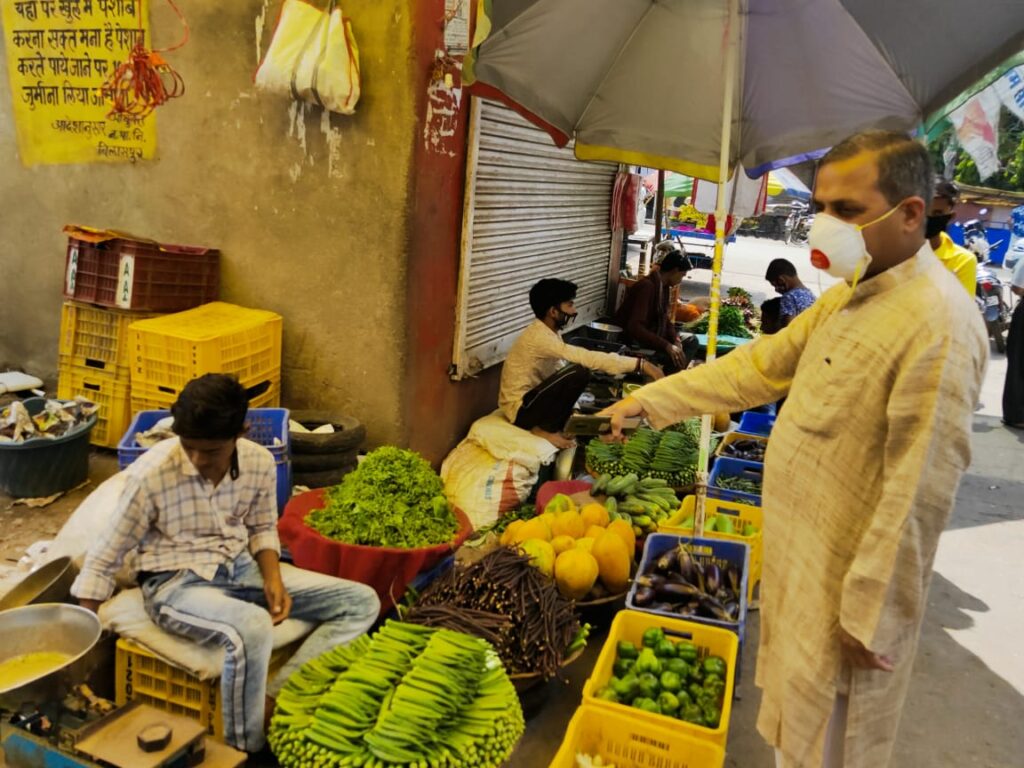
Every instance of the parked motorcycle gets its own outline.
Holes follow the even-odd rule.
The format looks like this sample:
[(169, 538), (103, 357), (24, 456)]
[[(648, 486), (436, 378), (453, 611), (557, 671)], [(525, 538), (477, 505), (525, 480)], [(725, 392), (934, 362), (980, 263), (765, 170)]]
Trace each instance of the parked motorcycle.
[(1012, 317), (1010, 304), (1007, 298), (1006, 286), (993, 271), (986, 267), (980, 265), (977, 271), (976, 284), (976, 302), (984, 320), (990, 337), (995, 343), (996, 350), (1001, 353), (1006, 353), (1006, 335), (1009, 329)]
[(978, 219), (973, 219), (964, 223), (964, 239), (965, 247), (975, 253), (979, 263), (983, 264), (988, 262), (991, 248), (984, 225)]
[(802, 211), (795, 211), (790, 217), (787, 223), (787, 243), (794, 245), (806, 245), (808, 241), (809, 232), (814, 220), (814, 214), (806, 210)]

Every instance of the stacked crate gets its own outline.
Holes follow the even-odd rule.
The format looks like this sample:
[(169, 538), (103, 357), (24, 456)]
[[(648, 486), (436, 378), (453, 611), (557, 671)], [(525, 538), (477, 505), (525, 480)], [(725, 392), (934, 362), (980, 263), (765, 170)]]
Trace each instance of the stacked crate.
[(222, 302), (213, 302), (190, 310), (136, 322), (130, 326), (131, 386), (131, 405), (134, 411), (168, 409), (188, 381), (210, 372), (234, 374), (249, 393), (251, 408), (275, 407), (280, 403), (281, 373), (282, 317), (272, 312), (246, 308)]
[(219, 252), (210, 249), (165, 245), (116, 232), (79, 227), (67, 227), (68, 239), (64, 293), (66, 300), (62, 308), (59, 344), (58, 397), (66, 400), (82, 395), (100, 406), (90, 440), (96, 445), (114, 448), (132, 421), (130, 324), (161, 314), (188, 308), (216, 299), (219, 289)]

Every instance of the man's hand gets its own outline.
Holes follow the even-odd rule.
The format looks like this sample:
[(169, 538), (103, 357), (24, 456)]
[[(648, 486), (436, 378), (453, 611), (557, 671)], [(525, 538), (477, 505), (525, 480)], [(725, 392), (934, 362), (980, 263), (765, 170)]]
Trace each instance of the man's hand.
[(646, 414), (641, 404), (635, 398), (628, 397), (623, 400), (601, 411), (597, 416), (611, 416), (611, 431), (606, 441), (623, 442), (624, 438), (622, 431), (623, 419), (641, 417)]
[(665, 375), (662, 369), (658, 366), (645, 360), (642, 364), (641, 370), (646, 377), (653, 380), (658, 380), (664, 378)]
[(288, 618), (292, 604), (292, 599), (288, 593), (279, 574), (275, 577), (265, 579), (264, 592), (273, 624), (277, 625)]
[(97, 613), (99, 608), (103, 601), (91, 599), (83, 599), (78, 600), (80, 606), (89, 610), (93, 612), (93, 613)]
[(893, 672), (895, 667), (894, 662), (890, 657), (874, 653), (868, 649), (859, 641), (840, 627), (840, 645), (843, 658), (849, 666), (859, 669), (873, 669), (888, 672)]
[(255, 557), (264, 581), (264, 593), (273, 624), (278, 624), (288, 617), (292, 604), (292, 600), (283, 583), (280, 572), (279, 558), (276, 551), (269, 549), (264, 549), (257, 553)]
[(677, 369), (681, 370), (685, 368), (687, 360), (680, 346), (674, 344), (670, 344), (666, 352), (669, 358)]

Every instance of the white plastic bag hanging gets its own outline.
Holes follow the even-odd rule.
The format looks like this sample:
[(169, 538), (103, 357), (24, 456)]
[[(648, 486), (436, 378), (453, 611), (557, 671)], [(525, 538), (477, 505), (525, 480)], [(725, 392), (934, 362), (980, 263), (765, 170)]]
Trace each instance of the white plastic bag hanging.
[(285, 0), (271, 43), (255, 77), (256, 87), (273, 93), (288, 94), (295, 99), (318, 105), (332, 112), (352, 115), (360, 94), (360, 76), (358, 50), (350, 23), (336, 0), (330, 0), (325, 10), (302, 0)]

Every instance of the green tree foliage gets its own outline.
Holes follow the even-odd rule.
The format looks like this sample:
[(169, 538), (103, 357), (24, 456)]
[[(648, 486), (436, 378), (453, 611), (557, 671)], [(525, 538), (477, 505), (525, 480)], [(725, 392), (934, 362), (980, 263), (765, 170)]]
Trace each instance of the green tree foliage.
[[(958, 154), (955, 169), (954, 180), (965, 184), (982, 186), (1009, 191), (1024, 191), (1024, 123), (1005, 109), (1001, 111), (998, 154), (1002, 169), (984, 181), (980, 179), (976, 165), (969, 155), (962, 147), (956, 146)], [(943, 153), (954, 134), (952, 125), (947, 123), (938, 135), (928, 144), (935, 168), (940, 171), (945, 168)]]

